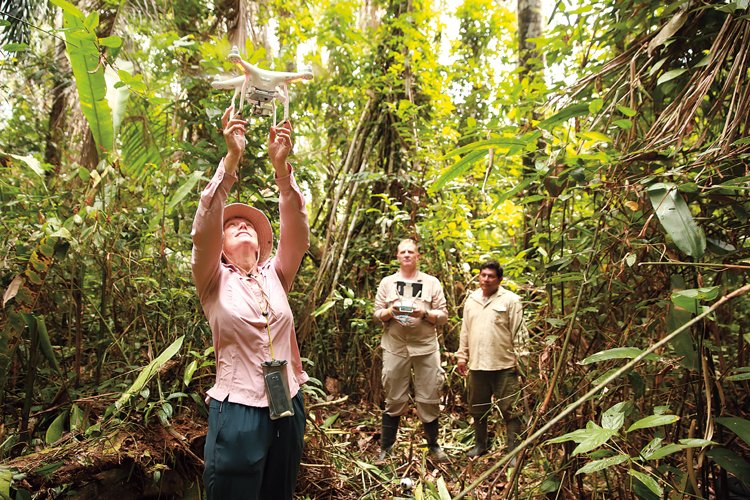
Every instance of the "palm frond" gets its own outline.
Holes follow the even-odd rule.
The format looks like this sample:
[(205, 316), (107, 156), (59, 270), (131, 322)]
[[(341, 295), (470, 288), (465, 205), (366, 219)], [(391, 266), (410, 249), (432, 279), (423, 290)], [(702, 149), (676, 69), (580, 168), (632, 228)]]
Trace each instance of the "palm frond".
[(0, 19), (7, 21), (7, 25), (0, 29), (0, 44), (11, 43), (30, 43), (31, 31), (37, 21), (45, 16), (47, 2), (42, 0), (0, 0)]

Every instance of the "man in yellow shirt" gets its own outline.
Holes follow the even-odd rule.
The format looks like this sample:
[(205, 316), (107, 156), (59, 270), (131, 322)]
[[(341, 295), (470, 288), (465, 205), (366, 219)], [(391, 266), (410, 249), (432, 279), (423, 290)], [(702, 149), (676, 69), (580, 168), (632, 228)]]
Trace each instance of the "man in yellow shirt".
[(521, 432), (521, 412), (517, 409), (521, 394), (517, 368), (519, 360), (527, 356), (528, 333), (524, 323), (522, 307), (519, 296), (499, 286), (503, 277), (503, 269), (496, 261), (488, 261), (481, 266), (479, 278), (480, 288), (469, 295), (464, 307), (459, 349), (456, 353), (457, 361), (457, 371), (462, 375), (469, 374), (469, 397), (470, 413), (474, 419), (475, 445), (468, 453), (469, 458), (485, 454), (489, 448), (487, 428), (488, 417), (492, 409), (492, 398), (493, 394), (505, 422), (507, 450), (513, 449)]

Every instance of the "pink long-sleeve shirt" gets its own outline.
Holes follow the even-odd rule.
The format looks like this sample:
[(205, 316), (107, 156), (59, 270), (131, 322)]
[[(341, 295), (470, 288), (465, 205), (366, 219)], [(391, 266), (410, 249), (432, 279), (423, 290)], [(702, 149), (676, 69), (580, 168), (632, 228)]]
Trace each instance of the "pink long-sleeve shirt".
[[(244, 276), (238, 268), (222, 260), (223, 235), (223, 210), (229, 191), (237, 179), (236, 175), (226, 172), (222, 160), (213, 177), (202, 193), (192, 228), (192, 269), (194, 282), (206, 317), (211, 328), (216, 361), (216, 377), (214, 386), (207, 392), (209, 397), (221, 401), (228, 397), (230, 402), (257, 407), (268, 407), (261, 365), (262, 362), (271, 360), (266, 322), (254, 293), (247, 282), (251, 278)], [(280, 235), (276, 255), (259, 265), (257, 280), (261, 285), (269, 303), (268, 317), (274, 357), (287, 360), (287, 372), (291, 395), (294, 396), (309, 377), (303, 369), (295, 333), (294, 319), (286, 296), (309, 245), (309, 228), (304, 198), (292, 175), (291, 165), (287, 164), (289, 175), (275, 179), (279, 189)]]

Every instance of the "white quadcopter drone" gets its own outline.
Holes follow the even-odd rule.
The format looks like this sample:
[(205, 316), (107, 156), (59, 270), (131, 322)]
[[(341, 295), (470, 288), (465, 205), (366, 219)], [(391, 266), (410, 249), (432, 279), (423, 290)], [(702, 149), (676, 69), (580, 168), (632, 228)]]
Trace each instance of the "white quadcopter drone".
[(251, 108), (252, 115), (269, 116), (273, 114), (275, 127), (277, 125), (276, 116), (276, 99), (284, 104), (284, 122), (289, 118), (289, 101), (288, 84), (298, 80), (312, 80), (313, 74), (309, 71), (296, 73), (271, 71), (261, 69), (243, 60), (237, 46), (233, 46), (227, 58), (242, 70), (245, 75), (212, 82), (213, 88), (224, 90), (235, 90), (232, 99), (232, 106), (235, 106), (235, 100), (239, 94), (240, 102), (239, 107), (235, 107), (236, 113), (241, 112), (246, 96)]

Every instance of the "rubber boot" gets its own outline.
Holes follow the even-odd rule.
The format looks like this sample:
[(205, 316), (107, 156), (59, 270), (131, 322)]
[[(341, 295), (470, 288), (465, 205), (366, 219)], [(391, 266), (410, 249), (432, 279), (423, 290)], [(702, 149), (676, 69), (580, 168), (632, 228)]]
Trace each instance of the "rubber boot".
[(433, 461), (443, 463), (441, 462), (446, 462), (450, 459), (442, 449), (438, 443), (438, 438), (439, 426), (438, 419), (433, 420), (435, 421), (423, 424), (428, 447), (428, 454)]
[(488, 451), (488, 435), (487, 428), (488, 422), (487, 417), (474, 417), (474, 423), (475, 445), (466, 455), (471, 458), (480, 456), (484, 454)]
[[(521, 420), (518, 418), (511, 418), (506, 423), (506, 453), (512, 451), (518, 443), (522, 429)], [(515, 455), (510, 462), (510, 467), (515, 467), (517, 463), (517, 458)]]
[(519, 436), (521, 432), (521, 422), (519, 418), (511, 418), (506, 423), (506, 451), (510, 451), (515, 448), (519, 440)]
[(400, 416), (394, 417), (384, 412), (382, 420), (381, 443), (381, 450), (379, 456), (379, 460), (384, 460), (390, 453), (395, 442), (400, 421)]

